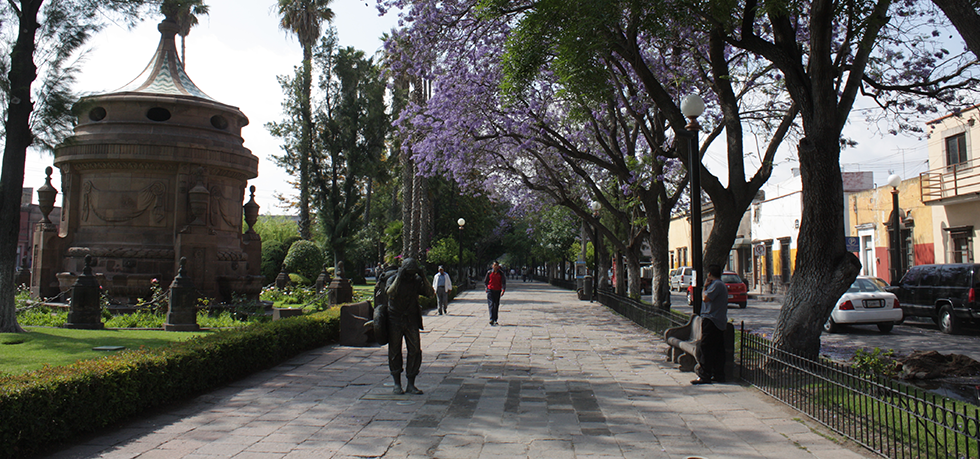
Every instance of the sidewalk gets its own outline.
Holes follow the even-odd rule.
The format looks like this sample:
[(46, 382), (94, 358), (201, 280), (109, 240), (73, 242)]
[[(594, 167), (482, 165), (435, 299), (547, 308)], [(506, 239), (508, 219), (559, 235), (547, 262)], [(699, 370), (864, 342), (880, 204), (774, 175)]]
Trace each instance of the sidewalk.
[(466, 291), (450, 304), (447, 317), (429, 311), (422, 336), (423, 366), (417, 382), (424, 395), (392, 395), (385, 347), (327, 346), (304, 354), (274, 368), (176, 406), (166, 408), (82, 441), (48, 458), (237, 458), (241, 459), (318, 458), (689, 458), (845, 458), (878, 457), (849, 443), (836, 444), (837, 436), (752, 388), (735, 384), (691, 386), (692, 373), (681, 373), (664, 360), (662, 339), (596, 303), (578, 301), (574, 293), (540, 283), (524, 283), (512, 280), (501, 302), (500, 325), (489, 327), (483, 291)]

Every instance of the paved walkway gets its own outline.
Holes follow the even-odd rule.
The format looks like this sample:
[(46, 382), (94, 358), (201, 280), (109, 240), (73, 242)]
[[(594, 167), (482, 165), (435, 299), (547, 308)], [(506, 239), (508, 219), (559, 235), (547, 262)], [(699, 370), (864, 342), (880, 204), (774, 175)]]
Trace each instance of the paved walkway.
[(500, 325), (489, 327), (483, 291), (467, 291), (450, 304), (447, 317), (429, 312), (422, 337), (423, 367), (417, 382), (424, 395), (392, 395), (384, 347), (327, 346), (299, 356), (279, 366), (181, 404), (154, 412), (142, 419), (106, 431), (50, 456), (54, 458), (272, 458), (550, 458), (800, 458), (807, 457), (845, 459), (875, 456), (829, 434), (809, 420), (751, 388), (735, 384), (691, 386), (692, 373), (682, 373), (664, 360), (662, 339), (596, 303), (578, 301), (573, 293), (541, 283), (512, 282), (501, 304)]

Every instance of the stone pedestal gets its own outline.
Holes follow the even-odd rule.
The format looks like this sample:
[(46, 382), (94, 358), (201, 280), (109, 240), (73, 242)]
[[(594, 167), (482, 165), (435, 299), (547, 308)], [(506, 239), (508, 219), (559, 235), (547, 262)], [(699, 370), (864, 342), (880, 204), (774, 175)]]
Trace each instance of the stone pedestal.
[(333, 305), (350, 303), (353, 298), (353, 290), (351, 284), (347, 279), (338, 277), (332, 280), (327, 288), (328, 304)]
[(91, 271), (92, 256), (86, 256), (83, 274), (79, 276), (71, 288), (70, 311), (64, 328), (87, 329), (103, 329), (104, 325), (101, 320), (101, 289), (98, 281)]
[(285, 271), (285, 265), (277, 276), (275, 280), (275, 288), (282, 289), (286, 288), (289, 284), (289, 279), (288, 275)]
[(315, 281), (315, 291), (320, 294), (330, 281), (329, 274), (324, 269), (318, 276)]
[(197, 331), (201, 329), (196, 321), (196, 304), (198, 297), (194, 284), (186, 275), (186, 258), (180, 259), (178, 272), (170, 286), (169, 293), (169, 307), (163, 327), (165, 331)]

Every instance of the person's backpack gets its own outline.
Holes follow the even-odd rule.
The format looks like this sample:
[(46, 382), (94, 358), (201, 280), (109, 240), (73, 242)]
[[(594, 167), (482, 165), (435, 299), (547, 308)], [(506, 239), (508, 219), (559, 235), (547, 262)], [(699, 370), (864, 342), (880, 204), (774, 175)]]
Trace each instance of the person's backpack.
[(384, 345), (388, 344), (388, 302), (387, 287), (397, 274), (397, 269), (390, 269), (381, 274), (377, 280), (374, 292), (374, 311), (373, 318), (374, 334), (376, 342), (380, 345)]

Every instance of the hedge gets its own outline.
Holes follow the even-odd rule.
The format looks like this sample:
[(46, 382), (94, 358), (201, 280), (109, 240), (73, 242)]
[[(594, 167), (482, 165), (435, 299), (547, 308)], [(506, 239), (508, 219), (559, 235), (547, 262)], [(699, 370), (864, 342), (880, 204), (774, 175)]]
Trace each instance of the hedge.
[(339, 335), (339, 307), (323, 312), (221, 331), (195, 339), (156, 349), (127, 351), (97, 360), (79, 361), (72, 365), (49, 367), (25, 374), (0, 378), (0, 446), (0, 458), (25, 457), (85, 433), (89, 433), (157, 406), (182, 400), (215, 388), (263, 369), (269, 368), (302, 352), (334, 342)]

